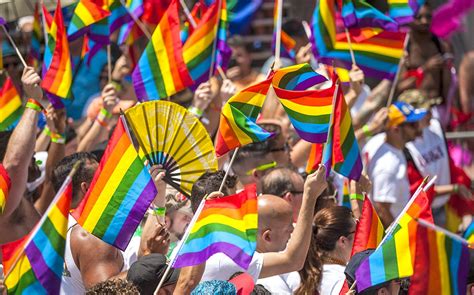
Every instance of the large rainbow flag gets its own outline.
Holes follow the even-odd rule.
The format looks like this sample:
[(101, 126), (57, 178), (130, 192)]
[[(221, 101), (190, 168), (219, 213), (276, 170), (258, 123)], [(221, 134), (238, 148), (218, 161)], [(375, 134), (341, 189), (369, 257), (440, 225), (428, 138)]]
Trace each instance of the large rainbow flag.
[(101, 6), (100, 1), (92, 0), (80, 0), (76, 6), (71, 20), (68, 29), (68, 34), (69, 40), (74, 40), (86, 33), (90, 26), (95, 23), (109, 16), (111, 12)]
[(422, 225), (418, 225), (417, 234), (417, 243), (413, 275), (410, 280), (409, 294), (425, 295), (445, 295), (466, 294), (467, 278), (469, 271), (469, 250), (466, 243), (458, 239), (451, 237), (440, 231), (429, 228)]
[[(363, 70), (366, 75), (380, 79), (386, 78), (393, 79), (397, 71), (400, 58), (402, 57), (406, 33), (385, 31), (380, 32), (371, 28), (368, 30), (357, 29), (349, 29), (349, 33), (354, 54), (357, 65)], [(345, 33), (337, 31), (335, 19), (335, 7), (334, 0), (321, 0), (316, 7), (313, 17), (311, 42), (314, 55), (318, 60), (326, 64), (331, 65), (334, 60), (342, 62), (346, 68), (350, 69), (352, 64), (351, 56), (349, 50), (349, 44)]]
[[(335, 171), (342, 175), (354, 180), (358, 181), (362, 172), (362, 162), (359, 147), (354, 133), (350, 111), (348, 108), (341, 88), (337, 87), (331, 121), (330, 123), (327, 141), (324, 148), (322, 161), (327, 168), (328, 176), (330, 171), (330, 167)], [(336, 83), (337, 76), (333, 76), (334, 83)]]
[(41, 17), (38, 2), (35, 5), (34, 17), (33, 22), (33, 28), (31, 36), (31, 40), (30, 49), (28, 54), (27, 61), (28, 65), (38, 68), (41, 58), (41, 41), (43, 38), (43, 33), (40, 19)]
[(3, 261), (5, 277), (5, 283), (9, 294), (59, 294), (64, 263), (64, 256), (69, 213), (72, 195), (72, 178), (68, 177), (56, 196), (48, 209), (33, 230), (31, 234), (17, 242), (15, 246), (9, 247), (3, 246)]
[(352, 255), (359, 252), (369, 249), (374, 249), (378, 247), (383, 238), (384, 234), (384, 227), (371, 202), (368, 197), (365, 197), (363, 204), (362, 211), (359, 221), (356, 227), (356, 231), (354, 237), (354, 241), (352, 249)]
[[(72, 66), (67, 36), (64, 24), (60, 1), (58, 0), (56, 9), (53, 20), (48, 29), (48, 47), (52, 54), (51, 62), (43, 75), (43, 79), (41, 83), (42, 88), (49, 94), (59, 98), (67, 99), (71, 97), (72, 77)], [(45, 51), (45, 57), (46, 55), (46, 50)]]
[(389, 8), (388, 12), (390, 17), (394, 19), (398, 23), (401, 25), (406, 25), (412, 22), (417, 14), (419, 9), (427, 0), (387, 0)]
[(141, 221), (149, 205), (156, 195), (157, 191), (148, 170), (144, 165), (133, 145), (122, 117), (118, 122), (86, 195), (72, 215), (84, 229), (106, 242), (122, 250), (126, 248), (134, 232)]
[(223, 253), (233, 260), (235, 263), (244, 269), (248, 268), (256, 248), (256, 237), (258, 226), (257, 199), (256, 192), (256, 184), (246, 186), (244, 190), (234, 195), (215, 199), (210, 199), (206, 200), (202, 210), (192, 228), (188, 237), (178, 252), (172, 266), (176, 268), (197, 265), (203, 263), (211, 256), (216, 253)]
[(4, 167), (0, 164), (0, 215), (2, 214), (5, 208), (8, 197), (10, 186), (11, 188), (11, 181), (9, 176), (8, 173)]
[(153, 100), (168, 97), (184, 89), (192, 84), (192, 81), (183, 59), (182, 45), (180, 38), (180, 29), (177, 0), (173, 0), (154, 32), (152, 37), (140, 59), (132, 75), (135, 91), (140, 101)]
[(433, 220), (428, 198), (425, 192), (421, 191), (407, 211), (401, 218), (398, 224), (392, 225), (396, 227), (393, 233), (385, 239), (385, 241), (368, 257), (364, 260), (356, 271), (357, 289), (359, 293), (368, 288), (392, 280), (412, 276), (417, 246), (417, 232), (418, 224), (415, 219), (420, 218), (433, 223)]
[(272, 134), (263, 129), (256, 124), (257, 117), (259, 115), (271, 83), (272, 77), (272, 76), (263, 81), (248, 87), (242, 90), (229, 99), (222, 109), (218, 131), (215, 144), (216, 150), (216, 155), (219, 157), (233, 149), (250, 143), (263, 141), (270, 137)]
[(313, 70), (309, 64), (302, 64), (281, 69), (275, 72), (272, 84), (274, 90), (279, 100), (289, 117), (291, 122), (299, 136), (305, 140), (314, 143), (326, 143), (330, 120), (330, 115), (332, 111), (332, 104), (336, 86), (335, 82), (329, 89), (315, 90), (304, 90), (326, 80), (324, 76), (320, 75)]
[(345, 28), (350, 28), (354, 27), (361, 28), (368, 27), (381, 28), (385, 30), (394, 31), (398, 31), (398, 24), (391, 18), (379, 10), (368, 3), (364, 0), (338, 0), (338, 5), (341, 11), (341, 15), (344, 22)]
[(7, 77), (2, 88), (0, 90), (0, 131), (4, 131), (12, 128), (19, 119), (23, 111), (22, 105), (22, 101), (19, 94), (10, 77)]

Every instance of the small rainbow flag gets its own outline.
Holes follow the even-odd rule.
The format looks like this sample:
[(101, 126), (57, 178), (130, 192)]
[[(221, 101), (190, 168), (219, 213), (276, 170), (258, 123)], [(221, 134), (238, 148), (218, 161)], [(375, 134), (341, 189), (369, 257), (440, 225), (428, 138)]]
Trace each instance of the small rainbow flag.
[[(368, 30), (356, 28), (354, 29), (349, 29), (349, 33), (353, 50), (357, 64), (366, 75), (379, 79), (385, 78), (390, 79), (394, 78), (398, 68), (399, 61), (403, 54), (404, 43), (406, 34), (401, 32), (380, 31), (380, 29), (369, 28)], [(320, 61), (325, 64), (331, 65), (335, 59), (344, 64), (346, 68), (350, 69), (352, 65), (351, 55), (349, 49), (350, 48), (345, 32), (337, 33), (335, 18), (335, 7), (334, 0), (322, 0), (318, 2), (313, 17), (311, 42), (314, 56)]]
[(422, 191), (416, 198), (405, 214), (401, 218), (398, 224), (392, 225), (396, 227), (394, 231), (369, 257), (364, 260), (356, 271), (357, 289), (359, 293), (368, 288), (391, 280), (408, 277), (413, 275), (413, 267), (417, 245), (417, 224), (416, 219), (421, 218), (433, 223), (429, 200), (425, 192)]
[(184, 89), (192, 84), (192, 81), (183, 59), (183, 55), (181, 46), (179, 20), (177, 0), (173, 0), (167, 11), (163, 16), (152, 37), (140, 59), (137, 66), (133, 72), (132, 76), (136, 94), (140, 101), (153, 100), (168, 97)]
[(334, 92), (336, 87), (335, 82), (329, 89), (315, 90), (303, 90), (327, 80), (325, 77), (314, 72), (309, 64), (302, 64), (280, 69), (275, 73), (272, 84), (274, 90), (295, 129), (300, 137), (305, 140), (314, 143), (322, 143), (326, 142), (328, 133), (330, 117)]
[(394, 31), (398, 31), (398, 24), (391, 18), (379, 10), (363, 0), (339, 0), (338, 2), (344, 24), (346, 28), (350, 28), (354, 27), (361, 28), (368, 27), (381, 28), (385, 30)]
[(262, 107), (268, 91), (271, 84), (272, 76), (263, 81), (248, 87), (242, 90), (229, 99), (222, 109), (218, 131), (215, 144), (216, 150), (216, 155), (219, 157), (233, 149), (250, 143), (263, 141), (270, 137), (272, 134), (259, 127), (256, 123), (257, 118), (260, 113)]
[(122, 250), (126, 248), (137, 227), (142, 220), (149, 205), (156, 195), (157, 191), (148, 170), (144, 165), (134, 147), (122, 117), (118, 122), (114, 132), (111, 138), (85, 197), (73, 213), (74, 217), (84, 229), (106, 242)]
[(305, 170), (307, 174), (311, 174), (317, 170), (319, 164), (321, 163), (324, 145), (325, 144), (321, 144), (313, 143), (311, 146), (311, 148), (307, 164)]
[(11, 181), (9, 176), (8, 173), (4, 167), (0, 163), (0, 215), (2, 214), (5, 208), (8, 197), (10, 186), (11, 188)]
[[(340, 174), (354, 180), (358, 181), (362, 172), (362, 162), (359, 148), (352, 125), (352, 119), (343, 94), (342, 89), (338, 86), (336, 92), (333, 111), (331, 121), (329, 128), (328, 138), (324, 148), (322, 161), (327, 168), (328, 176), (330, 171), (329, 167)], [(337, 83), (337, 76), (333, 76), (334, 83)]]
[(445, 295), (466, 294), (467, 278), (469, 271), (469, 250), (465, 242), (449, 236), (442, 232), (419, 224), (417, 231), (417, 243), (414, 268), (413, 274), (410, 280), (409, 294), (425, 295)]
[(228, 13), (226, 5), (226, 0), (219, 0), (222, 1), (219, 16), (219, 21), (217, 34), (216, 47), (216, 52), (215, 63), (214, 68), (221, 67), (225, 71), (227, 68), (232, 52), (231, 48), (227, 45), (227, 41), (228, 21)]
[(417, 14), (419, 9), (427, 0), (387, 0), (388, 5), (389, 9), (388, 10), (389, 16), (395, 20), (398, 24), (402, 25), (406, 25), (412, 22)]
[(14, 243), (9, 247), (2, 246), (5, 277), (5, 283), (9, 294), (59, 294), (64, 263), (64, 256), (69, 213), (72, 195), (72, 178), (68, 177), (56, 196), (48, 209), (39, 222), (28, 236)]
[(244, 190), (237, 194), (230, 196), (214, 199), (206, 199), (201, 211), (195, 213), (199, 215), (192, 228), (188, 237), (181, 246), (173, 263), (172, 266), (176, 268), (197, 265), (205, 262), (208, 258), (216, 253), (222, 253), (226, 255), (242, 268), (246, 270), (250, 263), (256, 248), (256, 237), (258, 226), (256, 184), (246, 186)]
[[(132, 17), (131, 20), (120, 28), (119, 35), (117, 43), (122, 44), (126, 43), (129, 39), (133, 30), (133, 34), (139, 33), (144, 34), (135, 22)], [(143, 0), (127, 0), (126, 5), (128, 12), (132, 14), (134, 18), (139, 19), (142, 14), (144, 10), (143, 5)], [(136, 35), (131, 37), (136, 40)]]
[(463, 237), (469, 242), (469, 243), (474, 244), (474, 222), (471, 222), (471, 223), (468, 227), (464, 233)]
[[(296, 45), (296, 41), (282, 29), (280, 34), (281, 46), (280, 56), (286, 58), (288, 58), (294, 60), (296, 55), (295, 49), (294, 49)], [(274, 26), (272, 42), (272, 51), (275, 52), (276, 43), (277, 35), (276, 37), (277, 31), (278, 8), (278, 0), (275, 0), (274, 5), (274, 10), (273, 14)]]
[(29, 52), (27, 60), (29, 65), (38, 68), (40, 63), (41, 55), (41, 41), (43, 38), (43, 34), (41, 26), (39, 7), (38, 2), (35, 5), (34, 17), (33, 22), (33, 28), (31, 36), (31, 43)]
[(352, 209), (352, 206), (350, 200), (350, 194), (349, 183), (348, 179), (344, 179), (343, 184), (343, 188), (342, 201), (341, 205), (350, 209)]
[(353, 246), (351, 255), (369, 249), (376, 249), (382, 240), (384, 235), (384, 227), (376, 211), (368, 197), (366, 196), (363, 203), (362, 212), (358, 223), (357, 223)]
[(68, 34), (69, 40), (74, 40), (86, 33), (89, 27), (93, 24), (109, 16), (110, 12), (102, 7), (97, 1), (91, 0), (80, 0), (74, 10), (74, 12), (68, 28)]
[(0, 91), (0, 131), (3, 131), (11, 129), (19, 119), (23, 111), (22, 105), (22, 101), (18, 92), (16, 88), (13, 83), (12, 79), (8, 76), (6, 79), (4, 84)]
[(72, 67), (69, 48), (66, 31), (64, 25), (60, 1), (58, 0), (54, 18), (48, 30), (48, 46), (53, 54), (48, 68), (46, 68), (41, 85), (46, 92), (52, 95), (60, 98), (67, 99), (71, 97), (72, 77)]

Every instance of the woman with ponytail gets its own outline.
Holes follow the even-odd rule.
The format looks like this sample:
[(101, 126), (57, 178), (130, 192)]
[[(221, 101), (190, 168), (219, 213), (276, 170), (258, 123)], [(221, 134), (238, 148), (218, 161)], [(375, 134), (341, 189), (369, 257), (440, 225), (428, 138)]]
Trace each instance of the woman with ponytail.
[(344, 269), (350, 258), (356, 225), (350, 209), (340, 206), (333, 206), (335, 207), (324, 208), (316, 214), (314, 220), (311, 244), (303, 269), (299, 271), (301, 279), (301, 286), (296, 290), (295, 294), (299, 295), (306, 294), (321, 294), (319, 295), (339, 294), (345, 279)]

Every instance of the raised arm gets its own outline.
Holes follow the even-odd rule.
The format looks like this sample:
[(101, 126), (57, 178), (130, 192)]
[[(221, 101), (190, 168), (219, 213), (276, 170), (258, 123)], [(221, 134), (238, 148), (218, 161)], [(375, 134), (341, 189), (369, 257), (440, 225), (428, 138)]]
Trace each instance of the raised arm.
[(288, 242), (287, 247), (283, 252), (264, 253), (263, 266), (259, 277), (263, 278), (299, 270), (303, 267), (306, 258), (310, 243), (311, 235), (309, 234), (312, 230), (313, 214), (316, 201), (319, 196), (327, 187), (326, 176), (326, 168), (321, 164), (317, 171), (307, 177), (304, 187), (303, 199), (301, 208), (293, 234)]

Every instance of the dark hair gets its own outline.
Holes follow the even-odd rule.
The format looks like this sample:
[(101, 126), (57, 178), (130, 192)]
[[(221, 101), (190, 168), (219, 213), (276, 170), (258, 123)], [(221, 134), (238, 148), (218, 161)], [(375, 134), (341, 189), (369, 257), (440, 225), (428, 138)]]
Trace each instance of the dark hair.
[(98, 295), (119, 294), (133, 294), (140, 295), (138, 288), (132, 283), (125, 280), (119, 279), (111, 279), (106, 281), (99, 283), (94, 286), (86, 291), (86, 295)]
[(56, 192), (58, 191), (68, 175), (77, 161), (82, 161), (82, 162), (72, 179), (73, 191), (73, 204), (77, 199), (77, 195), (80, 190), (80, 186), (82, 182), (90, 183), (92, 180), (96, 170), (90, 168), (90, 164), (98, 162), (96, 158), (93, 154), (86, 152), (79, 152), (65, 157), (57, 164), (53, 172), (52, 179), (53, 186)]
[(282, 26), (282, 30), (286, 33), (292, 37), (306, 37), (306, 35), (302, 22), (295, 19), (288, 19)]
[(337, 241), (341, 236), (348, 235), (353, 222), (352, 212), (349, 208), (341, 206), (333, 206), (335, 207), (324, 208), (315, 215), (313, 227), (311, 242), (304, 266), (299, 272), (301, 279), (301, 286), (296, 290), (295, 294), (311, 294), (318, 290), (321, 283), (322, 275), (322, 267), (323, 265), (321, 257), (326, 252), (334, 250)]
[(3, 162), (8, 144), (10, 138), (13, 132), (11, 131), (4, 131), (0, 132), (0, 162)]
[(240, 35), (234, 35), (228, 39), (227, 43), (229, 47), (240, 47), (245, 48), (245, 50), (249, 53), (250, 53), (254, 50), (253, 45), (252, 43), (245, 42), (244, 38)]
[(296, 172), (290, 169), (286, 168), (277, 168), (272, 171), (264, 176), (261, 181), (261, 186), (262, 194), (269, 194), (277, 196), (281, 196), (287, 192), (290, 192), (295, 190), (294, 184), (292, 183), (291, 174), (297, 174)]
[[(202, 199), (207, 195), (213, 192), (218, 191), (226, 173), (222, 170), (219, 170), (215, 172), (205, 172), (193, 185), (191, 193), (191, 201), (192, 211), (195, 213)], [(222, 192), (225, 196), (229, 194), (229, 189), (234, 188), (238, 177), (229, 175), (227, 178), (224, 186)]]

